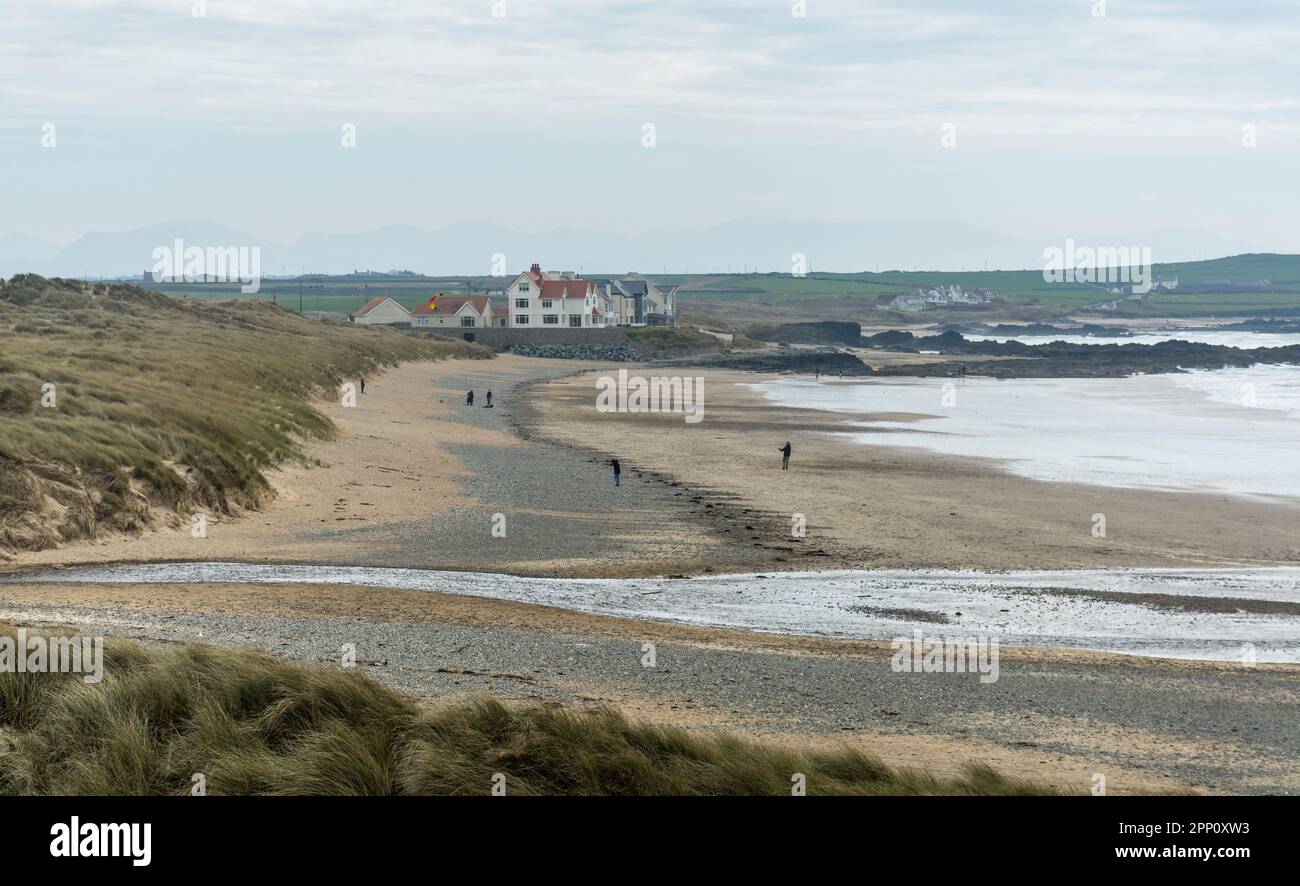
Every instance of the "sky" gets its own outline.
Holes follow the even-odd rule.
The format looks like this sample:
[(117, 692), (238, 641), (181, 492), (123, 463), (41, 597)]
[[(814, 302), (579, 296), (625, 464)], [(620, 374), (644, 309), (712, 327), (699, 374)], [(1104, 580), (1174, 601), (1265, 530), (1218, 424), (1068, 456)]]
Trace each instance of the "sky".
[(1258, 250), (1300, 252), (1300, 7), (1293, 1), (962, 0), (879, 3), (862, 0), (424, 0), (4, 0), (0, 39), (0, 234), (25, 234), (63, 245), (89, 231), (123, 231), (176, 219), (206, 217), (273, 242), (292, 243), (305, 232), (347, 233), (406, 223), (436, 230), (451, 223), (492, 223), (528, 233), (572, 228), (638, 235), (760, 216), (837, 221), (952, 218), (1010, 236), (1187, 229), (1232, 238)]

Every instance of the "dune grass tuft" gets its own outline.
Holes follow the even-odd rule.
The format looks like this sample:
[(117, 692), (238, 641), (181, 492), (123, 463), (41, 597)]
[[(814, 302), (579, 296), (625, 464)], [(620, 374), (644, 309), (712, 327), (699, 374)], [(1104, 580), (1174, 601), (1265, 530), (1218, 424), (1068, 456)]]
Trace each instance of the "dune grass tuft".
[(400, 695), (355, 671), (302, 667), (256, 652), (197, 645), (150, 647), (111, 638), (105, 644), (105, 677), (99, 684), (87, 684), (76, 674), (0, 673), (0, 794), (187, 794), (201, 772), (210, 794), (437, 795), (487, 795), (499, 773), (509, 795), (789, 795), (795, 773), (803, 774), (809, 795), (1050, 794), (1048, 788), (1003, 777), (985, 766), (972, 766), (959, 778), (940, 778), (921, 771), (893, 769), (856, 750), (801, 752), (721, 733), (699, 733), (632, 722), (614, 708), (504, 702), (489, 695), (458, 697), (429, 708)]

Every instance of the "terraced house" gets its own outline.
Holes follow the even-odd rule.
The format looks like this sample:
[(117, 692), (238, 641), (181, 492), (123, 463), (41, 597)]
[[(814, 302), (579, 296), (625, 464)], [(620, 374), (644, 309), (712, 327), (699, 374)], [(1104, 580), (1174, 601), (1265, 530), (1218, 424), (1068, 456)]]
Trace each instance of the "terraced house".
[(675, 321), (675, 297), (678, 287), (661, 287), (638, 274), (629, 274), (619, 279), (600, 282), (615, 313), (619, 318), (619, 325), (673, 325)]

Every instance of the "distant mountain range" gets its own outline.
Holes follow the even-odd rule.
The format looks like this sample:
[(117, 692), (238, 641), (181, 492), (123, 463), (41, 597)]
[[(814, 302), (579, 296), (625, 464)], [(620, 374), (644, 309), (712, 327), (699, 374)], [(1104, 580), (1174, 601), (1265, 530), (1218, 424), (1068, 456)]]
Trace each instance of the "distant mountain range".
[(697, 230), (675, 229), (635, 237), (579, 230), (526, 233), (491, 224), (453, 224), (440, 231), (396, 225), (356, 234), (305, 233), (292, 247), (270, 242), (207, 219), (180, 220), (124, 232), (90, 232), (63, 248), (23, 235), (0, 236), (0, 277), (29, 271), (48, 276), (138, 276), (153, 267), (153, 251), (181, 239), (187, 247), (260, 247), (262, 277), (310, 272), (338, 274), (359, 270), (411, 270), (430, 274), (483, 275), (492, 272), (494, 255), (505, 255), (507, 272), (514, 273), (537, 261), (547, 269), (583, 271), (590, 275), (631, 271), (651, 273), (790, 271), (799, 254), (805, 257), (808, 271), (1027, 269), (1041, 267), (1043, 250), (1072, 237), (1080, 244), (1103, 246), (1150, 246), (1155, 263), (1189, 261), (1256, 251), (1256, 245), (1195, 231), (1165, 230), (1134, 234), (1090, 236), (1076, 233), (1038, 239), (1004, 236), (958, 220), (827, 222), (777, 218), (748, 218)]

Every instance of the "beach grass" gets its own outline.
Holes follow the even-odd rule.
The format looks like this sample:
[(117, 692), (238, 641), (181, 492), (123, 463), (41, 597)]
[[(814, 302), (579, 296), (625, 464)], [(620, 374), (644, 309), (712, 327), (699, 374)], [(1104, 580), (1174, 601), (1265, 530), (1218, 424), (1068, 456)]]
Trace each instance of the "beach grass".
[(22, 275), (0, 284), (0, 552), (50, 547), (72, 538), (93, 538), (110, 531), (135, 533), (157, 522), (160, 511), (177, 519), (197, 511), (224, 513), (262, 506), (272, 494), (263, 470), (282, 462), (304, 458), (303, 441), (330, 436), (334, 426), (310, 401), (318, 396), (336, 396), (342, 384), (400, 361), (489, 354), (475, 345), (303, 317), (264, 301), (185, 302), (131, 285), (95, 284)]
[[(938, 777), (920, 770), (892, 768), (855, 749), (801, 751), (718, 732), (698, 732), (634, 722), (612, 707), (504, 701), (487, 694), (457, 697), (429, 706), (400, 695), (353, 669), (299, 666), (259, 652), (190, 644), (150, 646), (110, 637), (104, 643), (103, 680), (86, 684), (81, 674), (0, 671), (0, 793), (26, 795), (183, 795), (200, 786), (209, 794), (272, 795), (490, 795), (494, 788), (509, 795), (789, 795), (801, 776), (808, 795), (1032, 795), (1056, 793), (1051, 788), (1004, 777), (986, 766), (971, 765), (957, 778)], [(14, 629), (0, 624), (0, 635), (14, 637)]]

